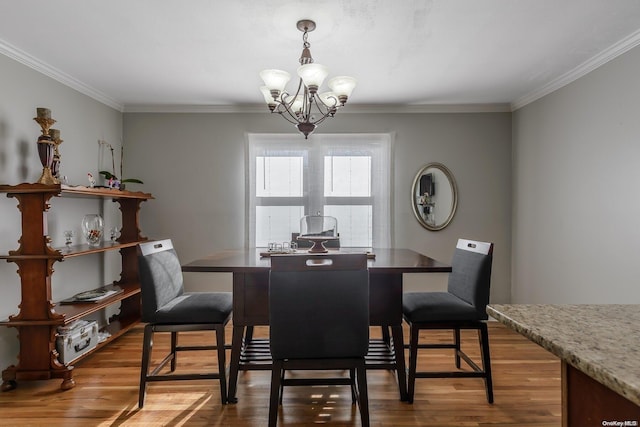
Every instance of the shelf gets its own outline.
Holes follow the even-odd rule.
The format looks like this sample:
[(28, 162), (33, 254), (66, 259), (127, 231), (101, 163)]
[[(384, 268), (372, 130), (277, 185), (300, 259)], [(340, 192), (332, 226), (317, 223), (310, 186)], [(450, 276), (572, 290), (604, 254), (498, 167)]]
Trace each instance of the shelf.
[(151, 194), (138, 191), (134, 192), (127, 190), (121, 190), (109, 188), (76, 186), (59, 185), (61, 194), (66, 197), (99, 197), (117, 199), (122, 199), (126, 198), (147, 200), (155, 198)]
[[(18, 185), (0, 185), (0, 193), (5, 193), (7, 197), (17, 199), (22, 221), (22, 231), (19, 248), (0, 258), (18, 264), (21, 290), (21, 301), (18, 307), (19, 313), (1, 322), (0, 326), (17, 328), (20, 347), (18, 363), (3, 370), (1, 391), (14, 390), (18, 380), (36, 380), (62, 378), (61, 390), (67, 390), (74, 387), (72, 364), (95, 352), (126, 332), (139, 322), (141, 317), (141, 302), (136, 245), (149, 240), (142, 235), (139, 225), (139, 212), (142, 203), (153, 198), (152, 194), (105, 188), (95, 188), (76, 186), (23, 183)], [(52, 248), (50, 238), (47, 234), (47, 213), (51, 208), (50, 202), (53, 197), (72, 198), (88, 198), (110, 200), (119, 204), (122, 225), (119, 241), (105, 241), (97, 246), (82, 244)], [(55, 262), (86, 255), (104, 253), (109, 251), (119, 251), (122, 265), (120, 280), (104, 288), (120, 288), (122, 291), (98, 301), (52, 303), (51, 277), (54, 272), (53, 266)], [(109, 319), (109, 324), (104, 328), (111, 336), (88, 352), (63, 365), (56, 360), (55, 343), (57, 328), (71, 323), (110, 307), (116, 308), (117, 304), (120, 310)]]
[(119, 243), (119, 242), (105, 241), (96, 246), (90, 246), (87, 244), (74, 245), (67, 247), (54, 248), (62, 254), (64, 259), (91, 254), (131, 247), (134, 247), (140, 243), (146, 241), (146, 239), (136, 241)]
[(55, 312), (64, 316), (63, 321), (49, 320), (21, 320), (15, 321), (7, 319), (0, 321), (0, 325), (13, 327), (18, 326), (55, 325), (66, 325), (82, 318), (83, 317), (101, 310), (119, 301), (123, 300), (140, 293), (140, 288), (138, 283), (124, 284), (104, 286), (108, 289), (122, 288), (123, 292), (114, 295), (97, 302), (60, 303), (54, 304), (53, 309)]
[(113, 321), (102, 330), (109, 332), (112, 335), (100, 345), (105, 344), (117, 338), (125, 333), (140, 322), (140, 319), (130, 319), (121, 319)]
[(64, 257), (61, 255), (55, 254), (47, 255), (49, 254), (25, 255), (8, 255), (4, 254), (0, 255), (0, 259), (4, 259), (8, 261), (12, 261), (43, 260), (54, 260), (61, 261)]
[(82, 360), (110, 343), (128, 331), (139, 323), (139, 319), (131, 319), (127, 320), (117, 320), (108, 325), (100, 331), (105, 331), (111, 334), (107, 339), (97, 344), (94, 348), (87, 352), (82, 354), (74, 359), (65, 364), (65, 366), (70, 366), (80, 362)]
[(108, 285), (104, 287), (107, 289), (114, 289), (118, 287), (123, 289), (123, 292), (104, 299), (97, 302), (85, 302), (58, 304), (54, 305), (54, 311), (65, 316), (64, 320), (64, 324), (68, 324), (83, 317), (98, 311), (117, 302), (128, 298), (133, 295), (140, 293), (140, 288), (138, 283), (132, 283), (134, 284), (120, 285)]
[(53, 185), (36, 184), (28, 183), (16, 185), (0, 185), (0, 193), (17, 194), (42, 193), (53, 193), (56, 195), (61, 195), (67, 197), (89, 197), (93, 198), (97, 197), (117, 199), (124, 199), (128, 198), (133, 199), (147, 200), (155, 198), (151, 194), (138, 191), (121, 190), (109, 188), (97, 187), (73, 186), (59, 184)]
[(53, 248), (53, 250), (59, 253), (50, 255), (46, 254), (36, 255), (0, 255), (0, 259), (5, 259), (9, 261), (47, 259), (51, 259), (61, 261), (65, 259), (96, 253), (100, 253), (112, 250), (116, 250), (124, 248), (134, 247), (140, 243), (149, 240), (147, 239), (135, 240), (137, 241), (119, 243), (121, 242), (104, 241), (96, 246), (91, 246), (87, 244), (83, 244)]

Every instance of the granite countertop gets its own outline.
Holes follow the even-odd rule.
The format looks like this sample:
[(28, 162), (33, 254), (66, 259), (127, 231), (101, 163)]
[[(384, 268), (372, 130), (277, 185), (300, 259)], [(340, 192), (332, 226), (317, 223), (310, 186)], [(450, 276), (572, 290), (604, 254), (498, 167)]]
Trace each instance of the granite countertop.
[(560, 305), (492, 304), (487, 307), (487, 314), (546, 349), (564, 361), (636, 404), (640, 406), (640, 358), (637, 353), (640, 348), (640, 305)]

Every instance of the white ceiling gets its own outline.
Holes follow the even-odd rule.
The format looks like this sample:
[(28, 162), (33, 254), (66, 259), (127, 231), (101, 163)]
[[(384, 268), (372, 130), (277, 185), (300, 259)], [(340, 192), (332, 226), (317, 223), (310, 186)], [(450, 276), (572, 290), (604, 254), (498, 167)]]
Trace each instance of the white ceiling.
[(316, 21), (318, 28), (308, 35), (314, 60), (330, 68), (330, 75), (352, 75), (359, 81), (349, 103), (353, 108), (390, 105), (413, 107), (472, 104), (515, 109), (569, 82), (640, 43), (640, 0), (252, 0), (20, 0), (0, 0), (0, 52), (35, 68), (56, 79), (124, 112), (183, 107), (202, 108), (213, 107), (240, 108), (262, 104), (259, 73), (264, 68), (281, 68), (295, 74), (302, 45), (302, 33), (296, 29), (296, 22), (305, 17)]

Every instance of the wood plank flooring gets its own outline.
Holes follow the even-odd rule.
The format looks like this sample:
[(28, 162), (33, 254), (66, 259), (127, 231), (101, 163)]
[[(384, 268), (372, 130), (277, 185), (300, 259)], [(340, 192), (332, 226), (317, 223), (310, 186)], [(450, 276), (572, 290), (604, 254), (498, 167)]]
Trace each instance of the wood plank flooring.
[[(267, 424), (270, 375), (268, 371), (241, 372), (238, 385), (239, 403), (221, 406), (217, 381), (196, 381), (149, 384), (145, 407), (139, 411), (137, 403), (142, 335), (142, 327), (137, 327), (78, 365), (75, 372), (76, 388), (60, 392), (60, 380), (20, 382), (15, 390), (0, 393), (0, 426), (263, 426)], [(417, 379), (414, 404), (400, 403), (394, 375), (386, 371), (368, 371), (371, 426), (484, 426), (557, 427), (561, 425), (561, 397), (560, 362), (555, 356), (496, 322), (489, 322), (495, 401), (492, 405), (486, 402), (484, 384), (481, 379)], [(288, 387), (278, 421), (280, 426), (304, 426), (324, 423), (337, 426), (360, 426), (360, 418), (356, 406), (352, 406), (349, 387)], [(454, 364), (451, 350), (423, 350), (419, 365), (445, 370)], [(183, 372), (197, 370), (206, 356), (209, 368), (215, 367), (215, 352), (198, 352), (184, 355), (179, 361), (179, 369)], [(476, 334), (472, 331), (463, 331), (463, 346), (470, 355), (478, 357)], [(195, 333), (180, 342), (213, 340), (213, 334)], [(432, 342), (450, 337), (449, 333), (424, 331)], [(169, 339), (157, 334), (154, 348), (167, 348)], [(257, 327), (255, 336), (266, 336), (267, 329)], [(376, 335), (380, 329), (372, 328), (372, 335)], [(229, 343), (231, 334), (229, 329), (226, 338)], [(161, 357), (159, 349), (153, 356)]]

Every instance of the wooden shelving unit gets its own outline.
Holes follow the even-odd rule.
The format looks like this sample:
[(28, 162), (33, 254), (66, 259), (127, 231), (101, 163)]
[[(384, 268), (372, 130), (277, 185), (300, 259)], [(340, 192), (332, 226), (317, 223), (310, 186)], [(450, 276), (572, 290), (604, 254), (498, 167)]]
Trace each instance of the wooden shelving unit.
[[(103, 188), (76, 187), (25, 183), (14, 186), (0, 185), (0, 192), (17, 199), (22, 219), (22, 232), (19, 248), (0, 258), (17, 264), (21, 285), (21, 302), (18, 308), (19, 313), (1, 321), (0, 325), (18, 328), (20, 346), (19, 363), (8, 367), (2, 373), (2, 392), (17, 387), (17, 381), (62, 378), (61, 388), (65, 390), (73, 387), (75, 383), (72, 375), (75, 363), (120, 336), (140, 321), (141, 307), (136, 248), (136, 244), (149, 240), (141, 234), (139, 223), (140, 203), (153, 198), (152, 194)], [(104, 242), (95, 248), (85, 245), (57, 248), (50, 248), (51, 240), (47, 234), (47, 213), (50, 207), (49, 202), (52, 197), (72, 197), (111, 199), (119, 204), (122, 218), (122, 233), (116, 242)], [(51, 278), (55, 262), (95, 253), (100, 253), (117, 250), (121, 253), (122, 267), (120, 280), (106, 286), (119, 286), (123, 292), (99, 302), (70, 304), (57, 304), (51, 300)], [(66, 364), (60, 364), (55, 346), (58, 327), (71, 323), (116, 303), (121, 304), (119, 313), (110, 318), (106, 330), (112, 335), (91, 351)]]

